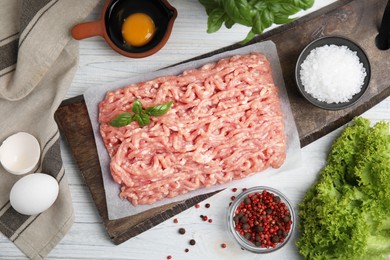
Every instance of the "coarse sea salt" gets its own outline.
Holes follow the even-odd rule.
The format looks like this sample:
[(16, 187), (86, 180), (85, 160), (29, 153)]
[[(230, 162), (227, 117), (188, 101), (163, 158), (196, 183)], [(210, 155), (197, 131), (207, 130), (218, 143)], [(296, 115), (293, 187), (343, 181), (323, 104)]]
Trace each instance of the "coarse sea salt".
[(356, 52), (350, 50), (347, 46), (326, 45), (312, 50), (301, 65), (300, 74), (300, 78), (305, 91), (318, 100), (327, 103), (336, 103), (347, 102), (357, 93), (361, 90), (367, 73)]

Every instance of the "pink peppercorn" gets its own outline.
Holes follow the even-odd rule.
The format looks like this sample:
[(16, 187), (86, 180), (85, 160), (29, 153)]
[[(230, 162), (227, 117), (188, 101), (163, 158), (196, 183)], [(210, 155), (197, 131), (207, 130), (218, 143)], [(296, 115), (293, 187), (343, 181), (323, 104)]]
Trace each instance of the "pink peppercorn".
[(252, 193), (247, 195), (238, 206), (235, 211), (233, 219), (235, 226), (235, 230), (241, 235), (258, 247), (268, 248), (275, 247), (280, 243), (282, 243), (288, 235), (292, 224), (290, 212), (284, 202), (281, 201), (280, 197), (273, 194), (265, 190), (260, 193)]

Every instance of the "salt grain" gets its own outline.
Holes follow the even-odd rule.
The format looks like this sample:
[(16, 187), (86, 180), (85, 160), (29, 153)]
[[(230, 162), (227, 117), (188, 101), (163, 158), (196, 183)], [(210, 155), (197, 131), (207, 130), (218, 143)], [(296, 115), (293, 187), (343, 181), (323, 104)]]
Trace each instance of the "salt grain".
[(352, 98), (357, 93), (361, 90), (367, 73), (357, 54), (346, 46), (327, 45), (316, 48), (311, 51), (305, 60), (301, 65), (300, 74), (300, 78), (306, 92), (318, 100), (327, 103), (337, 103), (346, 102)]

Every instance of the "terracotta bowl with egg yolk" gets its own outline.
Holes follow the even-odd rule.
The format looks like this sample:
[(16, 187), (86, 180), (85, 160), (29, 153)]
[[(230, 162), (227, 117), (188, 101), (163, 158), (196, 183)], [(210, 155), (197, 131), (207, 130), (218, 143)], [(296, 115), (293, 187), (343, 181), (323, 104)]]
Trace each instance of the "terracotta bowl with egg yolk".
[(117, 52), (125, 56), (133, 58), (140, 58), (152, 55), (161, 49), (166, 43), (171, 33), (174, 22), (177, 16), (177, 10), (169, 4), (167, 0), (107, 0), (104, 6), (99, 20), (75, 25), (71, 31), (73, 38), (79, 40), (95, 36), (99, 36), (103, 37), (110, 47)]

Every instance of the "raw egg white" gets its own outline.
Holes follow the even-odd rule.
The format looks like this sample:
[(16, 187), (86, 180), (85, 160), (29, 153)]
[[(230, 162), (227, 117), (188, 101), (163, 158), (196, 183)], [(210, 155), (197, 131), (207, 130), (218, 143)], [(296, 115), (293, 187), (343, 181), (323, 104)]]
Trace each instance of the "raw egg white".
[(153, 37), (155, 33), (155, 25), (151, 17), (143, 13), (134, 13), (126, 18), (122, 26), (122, 36), (126, 43), (132, 46), (136, 47), (140, 47), (147, 44)]
[(12, 207), (18, 212), (25, 215), (33, 215), (38, 214), (48, 209), (54, 203), (57, 198), (59, 191), (59, 186), (57, 180), (51, 176), (47, 174), (39, 173), (30, 174), (18, 180), (13, 186), (10, 193), (10, 202)]

